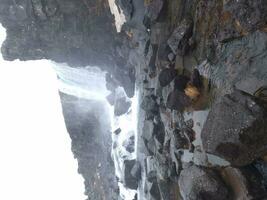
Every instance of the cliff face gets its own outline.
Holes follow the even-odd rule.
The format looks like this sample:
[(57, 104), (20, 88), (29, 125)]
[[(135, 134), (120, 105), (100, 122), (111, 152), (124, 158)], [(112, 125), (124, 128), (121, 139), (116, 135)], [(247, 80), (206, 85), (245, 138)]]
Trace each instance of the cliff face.
[(2, 52), (4, 59), (9, 60), (19, 59), (24, 60), (49, 59), (59, 62), (67, 63), (73, 67), (84, 66), (97, 66), (104, 70), (109, 72), (114, 75), (118, 85), (126, 86), (129, 97), (133, 95), (134, 86), (134, 73), (130, 68), (127, 62), (127, 57), (128, 45), (125, 45), (127, 36), (122, 33), (117, 33), (114, 18), (110, 11), (108, 0), (16, 0), (12, 1), (6, 0), (0, 0), (0, 21), (7, 30), (7, 38), (2, 47)]
[(60, 94), (62, 104), (63, 112), (67, 128), (68, 131), (72, 140), (72, 150), (75, 156), (78, 160), (79, 173), (84, 177), (85, 183), (85, 193), (88, 197), (88, 199), (101, 200), (118, 200), (118, 193), (119, 193), (115, 175), (114, 163), (113, 163), (110, 152), (112, 143), (110, 129), (109, 114), (106, 105), (101, 102), (93, 100), (88, 100), (79, 98), (61, 93)]
[[(129, 97), (134, 95), (135, 82), (139, 90), (141, 106), (138, 118), (137, 158), (140, 162), (142, 177), (138, 185), (139, 199), (189, 200), (210, 199), (266, 199), (266, 174), (267, 165), (262, 156), (267, 154), (266, 122), (266, 99), (267, 67), (267, 0), (155, 0), (115, 1), (121, 12), (125, 14), (127, 22), (122, 28), (122, 33), (116, 33), (113, 17), (110, 13), (107, 0), (27, 0), (0, 0), (0, 20), (7, 29), (7, 39), (1, 49), (6, 60), (20, 59), (24, 60), (46, 58), (76, 66), (95, 65), (109, 72), (106, 77), (108, 89), (114, 92), (118, 84), (124, 87)], [(62, 100), (66, 123), (71, 135), (79, 135), (78, 138), (88, 138), (90, 134), (84, 134), (89, 127), (79, 124), (87, 116), (82, 113), (76, 113), (74, 107), (79, 101), (72, 98), (71, 103), (63, 95)], [(88, 183), (96, 192), (97, 198), (103, 197), (105, 189), (98, 190)], [(84, 140), (73, 137), (74, 146), (83, 144)], [(84, 170), (83, 174), (94, 180), (90, 171)], [(88, 152), (94, 145), (90, 148), (85, 144), (83, 152)], [(98, 134), (91, 136), (98, 140)], [(81, 163), (84, 157), (78, 157)], [(250, 158), (246, 156), (249, 152)]]

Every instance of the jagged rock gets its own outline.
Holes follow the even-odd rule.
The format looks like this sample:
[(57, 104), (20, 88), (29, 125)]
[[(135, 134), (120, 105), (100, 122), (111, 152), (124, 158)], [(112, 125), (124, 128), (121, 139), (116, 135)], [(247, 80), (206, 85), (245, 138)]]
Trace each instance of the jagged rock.
[[(107, 1), (94, 0), (90, 1), (86, 0), (82, 1), (72, 0), (26, 0), (14, 1), (0, 0), (1, 7), (0, 12), (0, 21), (7, 31), (7, 37), (2, 47), (2, 54), (5, 60), (16, 60), (14, 59), (27, 60), (47, 59), (62, 63), (66, 63), (73, 67), (97, 66), (113, 75), (117, 85), (124, 87), (128, 96), (132, 97), (134, 93), (135, 79), (133, 71), (134, 67), (129, 64), (129, 57), (130, 41), (125, 33), (117, 33), (114, 21), (114, 16), (112, 15)], [(123, 55), (117, 52), (122, 49)]]
[(149, 1), (149, 2), (146, 6), (145, 17), (144, 21), (145, 20), (144, 24), (146, 27), (150, 27), (151, 23), (155, 22), (159, 16), (160, 13), (163, 7), (164, 1), (165, 0), (152, 0), (154, 1)]
[[(156, 140), (159, 142), (159, 143), (161, 147), (164, 143), (165, 139), (165, 130), (164, 125), (161, 121), (160, 123), (154, 125), (153, 135), (154, 135)], [(162, 148), (158, 148), (156, 149), (160, 149)]]
[(137, 178), (132, 176), (131, 171), (135, 165), (136, 161), (137, 160), (125, 160), (124, 163), (124, 183), (126, 187), (130, 189), (135, 190), (138, 188), (138, 180)]
[(246, 31), (253, 31), (262, 27), (266, 26), (267, 20), (267, 2), (264, 0), (256, 0), (258, 1), (250, 0), (227, 0), (224, 6), (226, 10), (231, 12), (231, 13), (234, 17), (238, 26)]
[(218, 57), (219, 58), (217, 62), (212, 64), (210, 62), (206, 64), (203, 62), (199, 69), (201, 73), (207, 74), (205, 76), (209, 78), (212, 84), (216, 85), (219, 89), (221, 95), (231, 93), (234, 84), (236, 88), (251, 94), (253, 94), (257, 89), (266, 84), (267, 76), (267, 69), (265, 66), (267, 62), (267, 34), (263, 32), (257, 31), (246, 36), (223, 45)]
[(178, 72), (176, 72), (178, 71), (172, 68), (166, 68), (162, 70), (159, 75), (159, 80), (161, 87), (164, 87), (170, 84), (174, 79), (177, 75)]
[(157, 172), (156, 161), (154, 156), (148, 156), (145, 160), (146, 166), (145, 164), (146, 168), (146, 177), (147, 181), (152, 182), (156, 182), (157, 178)]
[(123, 142), (123, 146), (125, 147), (126, 151), (130, 152), (128, 153), (133, 153), (135, 150), (135, 136), (131, 136), (131, 137), (127, 139), (127, 140)]
[(209, 153), (214, 154), (223, 158), (235, 166), (243, 166), (248, 164), (267, 153), (267, 113), (263, 103), (254, 97), (244, 92), (236, 90), (233, 93), (223, 96), (220, 101), (215, 104), (209, 114), (206, 122), (204, 125), (201, 135), (204, 149)]
[(226, 186), (217, 173), (211, 169), (207, 169), (198, 167), (194, 165), (186, 169), (182, 170), (181, 175), (180, 173), (179, 185), (181, 194), (183, 198), (183, 199), (190, 200), (205, 200), (210, 199), (210, 200), (214, 199), (219, 200), (228, 200), (230, 199), (229, 194), (229, 192)]
[(166, 104), (166, 107), (172, 110), (182, 111), (191, 104), (191, 101), (189, 97), (184, 94), (186, 93), (182, 92), (181, 92), (177, 90), (173, 90), (168, 96)]
[(115, 135), (119, 135), (121, 132), (122, 131), (121, 128), (119, 128), (115, 130), (114, 133)]
[(263, 177), (259, 172), (253, 165), (249, 165), (241, 168), (238, 168), (228, 167), (222, 170), (222, 176), (224, 180), (232, 189), (234, 197), (234, 199), (265, 199), (267, 196), (266, 189), (264, 185), (264, 181)]
[(189, 40), (192, 35), (193, 25), (192, 21), (189, 19), (184, 19), (181, 23), (173, 32), (171, 36), (168, 40), (167, 42), (169, 46), (175, 55), (178, 55), (176, 54), (183, 56), (188, 52), (190, 46), (189, 44)]
[(127, 21), (129, 21), (132, 17), (134, 10), (133, 3), (132, 5), (132, 0), (115, 0), (115, 2), (119, 8), (123, 13), (125, 16)]
[(141, 108), (147, 112), (152, 114), (153, 115), (159, 114), (158, 113), (159, 109), (156, 99), (157, 97), (153, 95), (149, 95), (145, 96), (140, 106), (141, 106)]
[(184, 149), (187, 145), (188, 147), (188, 142), (189, 142), (186, 138), (182, 133), (180, 130), (176, 129), (175, 129), (173, 133), (173, 144), (175, 145), (172, 147), (178, 150), (179, 149)]
[(124, 114), (128, 112), (128, 111), (131, 106), (131, 102), (126, 99), (128, 98), (124, 97), (120, 97), (119, 99), (116, 99), (114, 107), (114, 114), (115, 116), (119, 116)]
[(63, 113), (67, 129), (71, 139), (72, 150), (74, 155), (78, 162), (78, 172), (84, 177), (85, 193), (88, 197), (88, 199), (101, 200), (104, 198), (111, 200), (118, 199), (118, 185), (116, 179), (114, 164), (111, 160), (110, 153), (112, 146), (112, 142), (111, 134), (107, 134), (108, 128), (110, 124), (108, 116), (109, 116), (109, 112), (106, 106), (101, 102), (94, 100), (90, 100), (76, 97), (61, 93), (60, 94)]
[(153, 135), (154, 125), (153, 121), (149, 120), (147, 120), (144, 122), (144, 126), (142, 132), (142, 138), (147, 141), (149, 141), (152, 137)]
[(140, 180), (141, 178), (141, 169), (142, 171), (141, 165), (139, 161), (136, 161), (136, 162), (131, 171), (131, 175), (134, 177), (136, 177), (136, 179)]

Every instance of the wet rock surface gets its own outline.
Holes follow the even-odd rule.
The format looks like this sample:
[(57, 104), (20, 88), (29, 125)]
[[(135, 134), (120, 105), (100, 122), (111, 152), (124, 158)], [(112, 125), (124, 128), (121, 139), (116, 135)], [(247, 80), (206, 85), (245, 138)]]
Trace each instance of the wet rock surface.
[(266, 135), (267, 131), (266, 120), (267, 113), (263, 103), (254, 97), (246, 93), (237, 90), (232, 93), (224, 96), (220, 101), (214, 105), (210, 112), (201, 134), (204, 148), (207, 152), (217, 155), (225, 159), (235, 166), (243, 166), (251, 163), (251, 162), (267, 153), (267, 140)]
[[(118, 116), (130, 111), (126, 99), (133, 96), (136, 87), (139, 95), (138, 134), (135, 140), (137, 148), (136, 162), (130, 159), (124, 163), (125, 185), (130, 188), (137, 189), (139, 199), (187, 200), (212, 199), (264, 199), (267, 180), (264, 157), (266, 153), (266, 106), (260, 101), (266, 99), (266, 94), (255, 92), (267, 84), (267, 59), (266, 0), (237, 0), (199, 0), (185, 1), (175, 0), (115, 1), (126, 16), (126, 23), (122, 26), (121, 33), (116, 33), (113, 17), (109, 11), (107, 0), (83, 1), (68, 0), (16, 1), (0, 0), (0, 20), (7, 29), (7, 38), (2, 48), (3, 56), (8, 60), (20, 59), (24, 60), (45, 58), (67, 63), (73, 66), (97, 65), (106, 71), (107, 88), (112, 92), (107, 98), (111, 105), (115, 105)], [(116, 92), (119, 86), (123, 86), (128, 98), (117, 96)], [(125, 147), (132, 153), (133, 142), (126, 143)], [(113, 135), (123, 134), (123, 129), (117, 129)], [(261, 100), (252, 97), (257, 95)]]
[(192, 166), (183, 170), (181, 173), (179, 181), (180, 191), (181, 189), (181, 195), (182, 195), (184, 199), (193, 200), (197, 199), (202, 200), (209, 199), (228, 200), (229, 198), (229, 192), (226, 186), (223, 182), (218, 174), (214, 171), (210, 169), (206, 169), (195, 166)]
[(136, 161), (134, 160), (125, 160), (124, 163), (124, 183), (126, 187), (131, 189), (136, 190), (138, 186), (138, 177), (132, 176), (135, 175), (137, 174), (133, 173), (133, 175), (132, 175), (131, 171), (133, 170), (134, 171), (135, 169), (132, 169), (135, 167)]
[(111, 136), (109, 130), (109, 122), (103, 119), (108, 117), (108, 111), (103, 104), (97, 101), (83, 99), (61, 93), (60, 94), (62, 104), (63, 112), (68, 132), (72, 140), (72, 150), (78, 161), (78, 171), (83, 177), (85, 181), (85, 193), (88, 197), (88, 199), (102, 200), (104, 198), (114, 200), (118, 199), (119, 193), (116, 181), (114, 165), (110, 155), (111, 145)]

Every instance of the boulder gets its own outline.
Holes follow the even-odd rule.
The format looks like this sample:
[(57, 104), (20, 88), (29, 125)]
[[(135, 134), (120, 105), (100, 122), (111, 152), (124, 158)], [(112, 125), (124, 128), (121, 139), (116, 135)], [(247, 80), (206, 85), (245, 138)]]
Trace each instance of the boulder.
[(159, 75), (159, 82), (161, 87), (164, 87), (170, 84), (174, 79), (177, 75), (177, 70), (176, 70), (172, 68), (166, 68), (162, 70)]
[(223, 96), (212, 108), (204, 125), (201, 135), (203, 143), (203, 146), (206, 152), (216, 155), (228, 161), (235, 166), (243, 166), (251, 163), (251, 162), (267, 153), (267, 112), (263, 102), (253, 96), (239, 90), (235, 90), (233, 93)]
[(180, 24), (173, 32), (170, 38), (169, 38), (167, 42), (172, 51), (176, 56), (177, 54), (183, 56), (188, 52), (190, 46), (189, 41), (190, 37), (192, 36), (193, 26), (192, 20), (188, 19), (184, 19)]
[(135, 190), (138, 188), (138, 180), (137, 178), (132, 176), (131, 171), (135, 165), (136, 161), (137, 160), (125, 160), (124, 163), (124, 183), (126, 187), (130, 189)]
[(229, 192), (225, 184), (221, 179), (221, 178), (214, 170), (210, 169), (203, 168), (193, 165), (181, 171), (179, 182), (180, 191), (183, 198), (183, 199), (190, 200), (229, 200)]
[(157, 167), (156, 160), (154, 156), (149, 156), (145, 159), (146, 173), (146, 177), (147, 181), (152, 182), (150, 183), (155, 182), (157, 181)]
[(255, 166), (251, 165), (239, 168), (228, 167), (222, 170), (222, 176), (225, 181), (231, 188), (233, 192), (234, 198), (235, 199), (266, 199), (267, 197), (266, 189), (264, 183), (264, 178), (260, 172), (259, 172)]
[(158, 113), (159, 109), (156, 99), (157, 97), (153, 95), (148, 95), (146, 96), (145, 96), (141, 104), (141, 108), (147, 112), (152, 114), (153, 115), (159, 114)]
[(121, 128), (119, 128), (115, 130), (114, 133), (115, 135), (119, 135), (121, 132), (122, 131)]
[(173, 90), (168, 96), (166, 104), (166, 107), (172, 110), (182, 111), (188, 106), (191, 104), (191, 101), (189, 97), (184, 94), (186, 93), (177, 90)]
[(147, 120), (144, 122), (144, 126), (142, 132), (142, 138), (147, 141), (149, 141), (152, 137), (153, 135), (154, 125), (153, 121), (149, 120)]
[[(161, 121), (159, 124), (155, 124), (154, 127), (153, 134), (156, 140), (159, 142), (159, 143), (161, 147), (164, 143), (165, 139), (165, 130), (164, 125)], [(158, 149), (160, 149), (159, 147)]]
[(136, 161), (136, 162), (131, 171), (131, 175), (137, 179), (140, 180), (141, 178), (141, 169), (142, 171), (141, 165), (139, 161)]
[(125, 97), (121, 97), (115, 100), (114, 110), (114, 114), (115, 116), (119, 116), (124, 114), (128, 112), (128, 111), (131, 106), (131, 102), (127, 100), (127, 98)]
[(123, 142), (123, 146), (125, 147), (126, 151), (130, 152), (128, 153), (133, 153), (135, 150), (135, 136), (132, 136)]

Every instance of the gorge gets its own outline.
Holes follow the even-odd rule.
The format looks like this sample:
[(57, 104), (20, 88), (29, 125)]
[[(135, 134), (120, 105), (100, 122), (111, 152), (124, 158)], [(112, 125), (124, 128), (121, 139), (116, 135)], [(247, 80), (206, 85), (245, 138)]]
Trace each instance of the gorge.
[(261, 0), (99, 0), (0, 0), (0, 22), (6, 30), (7, 35), (1, 49), (3, 58), (8, 61), (21, 60), (21, 61), (46, 59), (53, 66), (58, 78), (58, 86), (66, 127), (72, 140), (72, 151), (79, 164), (79, 172), (85, 180), (85, 193), (90, 200), (227, 200), (267, 199), (267, 54), (267, 1)]

